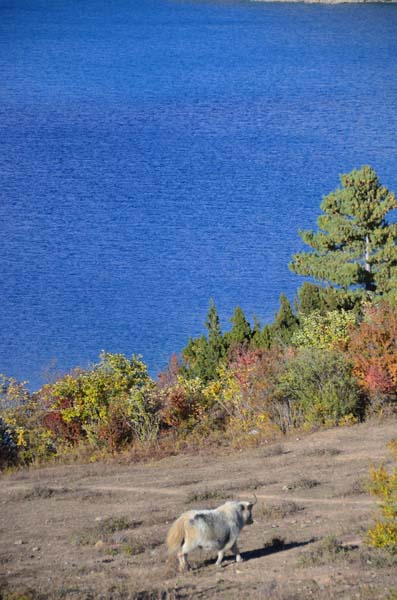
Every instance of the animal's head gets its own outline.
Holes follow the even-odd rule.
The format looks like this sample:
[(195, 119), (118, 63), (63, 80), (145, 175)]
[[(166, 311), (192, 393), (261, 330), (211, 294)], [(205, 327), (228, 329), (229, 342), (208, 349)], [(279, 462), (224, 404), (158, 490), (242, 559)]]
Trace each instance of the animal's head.
[(248, 525), (253, 524), (252, 512), (253, 506), (257, 503), (257, 499), (255, 493), (254, 496), (254, 502), (240, 502), (241, 511), (243, 519), (244, 525)]

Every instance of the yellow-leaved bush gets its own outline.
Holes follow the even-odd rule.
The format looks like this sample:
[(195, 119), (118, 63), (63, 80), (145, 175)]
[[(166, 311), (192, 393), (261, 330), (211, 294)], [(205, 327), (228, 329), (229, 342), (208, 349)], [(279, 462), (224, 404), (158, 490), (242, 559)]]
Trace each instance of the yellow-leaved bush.
[[(380, 548), (384, 548), (394, 554), (397, 554), (397, 466), (394, 466), (389, 472), (383, 464), (377, 468), (371, 466), (370, 473), (370, 482), (369, 489), (371, 493), (381, 500), (380, 507), (381, 516), (369, 530), (367, 534), (367, 538), (370, 545)], [(394, 460), (397, 464), (397, 438), (387, 445), (392, 453)]]
[(113, 354), (103, 352), (100, 356), (100, 361), (88, 370), (77, 369), (52, 384), (48, 384), (39, 391), (47, 410), (45, 424), (57, 439), (73, 445), (86, 441), (92, 446), (105, 447), (112, 451), (118, 450), (135, 437), (141, 441), (152, 439), (157, 435), (158, 425), (158, 411), (157, 400), (152, 379), (148, 375), (146, 366), (139, 356), (128, 358), (122, 354)]
[(350, 337), (350, 332), (356, 321), (356, 315), (351, 311), (346, 311), (342, 309), (327, 312), (324, 316), (318, 311), (314, 311), (307, 315), (301, 315), (300, 320), (300, 327), (294, 334), (292, 338), (292, 344), (298, 347), (307, 347), (325, 349), (344, 348), (348, 344)]

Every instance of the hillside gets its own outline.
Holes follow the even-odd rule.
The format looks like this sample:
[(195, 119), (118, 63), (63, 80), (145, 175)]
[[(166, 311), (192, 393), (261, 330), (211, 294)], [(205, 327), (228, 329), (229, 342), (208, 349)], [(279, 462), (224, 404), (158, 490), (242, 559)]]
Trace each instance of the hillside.
[[(329, 599), (391, 599), (397, 597), (397, 569), (383, 554), (365, 547), (363, 538), (374, 513), (375, 501), (365, 493), (363, 485), (370, 463), (389, 459), (385, 443), (397, 435), (396, 421), (385, 424), (367, 424), (318, 432), (305, 436), (288, 438), (277, 444), (239, 452), (228, 449), (177, 456), (146, 464), (101, 464), (64, 466), (22, 471), (2, 477), (0, 489), (0, 526), (2, 542), (0, 546), (0, 588), (4, 597), (15, 600), (47, 598), (110, 599), (266, 598), (289, 600), (304, 598)], [(214, 557), (201, 551), (192, 556), (193, 571), (185, 574), (177, 573), (174, 562), (167, 558), (164, 543), (166, 532), (172, 520), (187, 507), (215, 507), (228, 498), (251, 499), (254, 490), (258, 498), (253, 525), (243, 530), (239, 541), (245, 562), (238, 565), (228, 559), (220, 570), (214, 566)]]

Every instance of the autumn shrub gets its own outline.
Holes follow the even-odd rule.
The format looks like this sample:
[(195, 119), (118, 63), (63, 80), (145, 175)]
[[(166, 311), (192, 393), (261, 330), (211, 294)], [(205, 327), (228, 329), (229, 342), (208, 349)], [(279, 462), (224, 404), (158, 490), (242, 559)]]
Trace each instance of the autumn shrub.
[(300, 327), (294, 334), (292, 338), (292, 344), (298, 347), (311, 347), (323, 349), (328, 349), (343, 348), (347, 346), (350, 336), (350, 332), (356, 320), (356, 315), (351, 311), (347, 311), (340, 309), (321, 314), (320, 311), (314, 311), (309, 314), (302, 314), (300, 317)]
[(0, 417), (0, 470), (8, 467), (17, 464), (18, 460), (18, 449), (15, 430), (9, 425)]
[[(162, 419), (167, 426), (177, 429), (193, 423), (195, 419), (197, 400), (199, 389), (193, 390), (191, 385), (189, 390), (181, 379), (176, 385), (169, 386), (162, 391), (163, 400)], [(197, 380), (191, 380), (190, 383), (197, 383)]]
[(353, 375), (351, 365), (342, 353), (337, 351), (314, 348), (307, 348), (300, 351), (290, 357), (280, 375), (277, 388), (277, 400), (284, 412), (284, 428), (323, 425), (332, 426), (356, 420), (362, 415), (362, 402), (359, 388)]
[(270, 376), (272, 368), (275, 372), (279, 357), (275, 349), (269, 351), (250, 348), (243, 344), (235, 346), (228, 359), (219, 364), (215, 379), (206, 382), (197, 377), (187, 377), (183, 371), (174, 378), (171, 385), (165, 385), (161, 390), (163, 401), (162, 422), (180, 435), (216, 437), (217, 432), (234, 444), (243, 446), (255, 443), (260, 435), (275, 430), (266, 413), (266, 402), (270, 390), (274, 385), (274, 377)]
[(275, 346), (269, 350), (239, 346), (239, 348), (235, 348), (228, 365), (221, 365), (218, 378), (204, 389), (204, 394), (212, 397), (212, 402), (221, 409), (223, 417), (223, 427), (227, 438), (236, 446), (244, 446), (256, 444), (263, 436), (272, 437), (279, 426), (271, 419), (271, 410), (277, 379), (277, 375), (283, 362), (285, 351)]
[(48, 410), (44, 420), (47, 427), (57, 438), (72, 445), (86, 441), (93, 447), (104, 447), (113, 452), (118, 450), (128, 442), (135, 438), (142, 439), (146, 436), (151, 437), (156, 429), (156, 411), (154, 395), (150, 393), (155, 386), (148, 374), (146, 366), (138, 357), (134, 356), (130, 359), (121, 354), (104, 353), (100, 354), (100, 361), (88, 370), (76, 369), (52, 384), (48, 384), (40, 390), (39, 395)]
[(163, 388), (160, 393), (162, 400), (161, 420), (165, 427), (170, 428), (178, 435), (183, 437), (193, 433), (197, 436), (207, 436), (222, 427), (224, 417), (223, 412), (216, 403), (216, 391), (221, 383), (217, 380), (206, 384), (198, 377), (192, 378), (180, 373), (177, 378), (177, 383)]
[(381, 516), (369, 530), (367, 536), (370, 545), (387, 550), (393, 554), (397, 554), (397, 439), (388, 444), (396, 464), (390, 472), (382, 465), (377, 468), (371, 466), (370, 473), (370, 480), (369, 489), (372, 494), (381, 500), (380, 508)]
[(395, 304), (384, 301), (378, 304), (370, 305), (366, 307), (362, 323), (352, 332), (349, 347), (349, 352), (353, 365), (353, 371), (360, 385), (370, 399), (370, 407), (374, 413), (381, 413), (388, 409), (397, 409), (397, 312)]
[(157, 385), (159, 389), (163, 389), (171, 386), (177, 384), (178, 380), (178, 375), (180, 375), (183, 367), (183, 365), (179, 358), (177, 354), (173, 353), (170, 358), (164, 370), (159, 372), (157, 376)]
[(44, 408), (39, 398), (29, 393), (26, 386), (26, 382), (19, 382), (12, 378), (0, 374), (0, 405), (2, 418), (5, 428), (3, 439), (9, 440), (8, 446), (10, 451), (10, 439), (12, 439), (16, 446), (12, 451), (12, 464), (27, 464), (48, 459), (55, 451), (53, 437), (43, 424)]
[(210, 393), (214, 396), (214, 400), (223, 410), (225, 414), (225, 428), (235, 439), (244, 437), (252, 432), (269, 434), (277, 431), (286, 431), (285, 422), (284, 407), (277, 394), (279, 378), (285, 363), (294, 352), (291, 348), (273, 345), (270, 349), (248, 348), (239, 348), (235, 349), (228, 365), (224, 365), (219, 371), (219, 378), (205, 389), (205, 393)]
[[(240, 408), (248, 409), (257, 414), (271, 414), (272, 410), (272, 404), (277, 386), (278, 379), (284, 364), (288, 357), (291, 353), (290, 349), (277, 346), (274, 345), (271, 349), (248, 349), (235, 355), (229, 366), (230, 371), (237, 383), (240, 394), (241, 401)], [(235, 413), (238, 417), (237, 403)]]

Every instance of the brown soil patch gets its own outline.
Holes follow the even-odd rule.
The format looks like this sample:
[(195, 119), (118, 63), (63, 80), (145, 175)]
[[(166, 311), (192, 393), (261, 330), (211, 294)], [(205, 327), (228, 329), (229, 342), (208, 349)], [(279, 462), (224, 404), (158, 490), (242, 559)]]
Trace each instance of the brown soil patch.
[[(397, 435), (396, 421), (385, 424), (367, 424), (287, 439), (272, 453), (267, 446), (245, 451), (221, 450), (217, 452), (171, 457), (147, 464), (103, 464), (51, 467), (3, 476), (0, 482), (0, 597), (12, 600), (37, 600), (47, 598), (165, 600), (197, 598), (214, 599), (254, 599), (289, 600), (305, 598), (326, 599), (396, 600), (397, 596), (397, 562), (364, 546), (365, 533), (373, 518), (377, 503), (364, 491), (369, 465), (389, 458), (385, 443)], [(189, 507), (215, 507), (228, 498), (251, 499), (254, 488), (259, 501), (254, 511), (255, 524), (243, 530), (239, 540), (244, 562), (238, 565), (230, 558), (220, 570), (213, 565), (215, 556), (199, 551), (191, 556), (193, 571), (179, 575), (174, 561), (167, 557), (164, 542), (167, 530), (174, 518)]]

